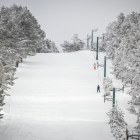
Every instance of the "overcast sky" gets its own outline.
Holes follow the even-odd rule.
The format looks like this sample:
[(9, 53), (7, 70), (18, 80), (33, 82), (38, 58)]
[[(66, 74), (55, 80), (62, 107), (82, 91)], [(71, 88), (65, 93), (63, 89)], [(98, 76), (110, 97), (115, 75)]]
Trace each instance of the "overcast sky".
[(76, 32), (81, 40), (86, 39), (87, 34), (91, 35), (92, 28), (93, 29), (94, 29), (98, 28), (98, 32), (94, 32), (94, 41), (96, 41), (96, 37), (102, 35), (105, 31), (105, 29), (109, 23), (115, 20), (116, 20), (117, 15), (122, 12), (126, 15), (132, 12), (132, 11), (140, 13), (140, 0), (0, 0), (1, 7), (3, 5), (8, 6), (8, 7), (14, 3), (18, 5), (27, 6), (27, 7), (36, 18), (41, 26), (41, 28), (45, 31), (46, 35), (46, 38), (48, 38), (55, 42), (56, 46), (61, 50), (60, 44), (61, 44), (65, 41), (63, 40), (71, 41), (72, 36), (73, 36)]

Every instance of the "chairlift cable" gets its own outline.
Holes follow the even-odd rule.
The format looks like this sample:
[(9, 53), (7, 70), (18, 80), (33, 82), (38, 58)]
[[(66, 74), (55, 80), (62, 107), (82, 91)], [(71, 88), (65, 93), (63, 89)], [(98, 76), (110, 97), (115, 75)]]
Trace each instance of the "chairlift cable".
[[(94, 54), (94, 52), (93, 53), (94, 60), (93, 61), (95, 64), (96, 58)], [(96, 65), (96, 67), (97, 67), (97, 66)]]
[[(95, 56), (93, 52), (94, 60), (95, 60)], [(96, 61), (94, 61), (94, 62), (95, 62)]]
[(98, 86), (99, 84), (99, 67), (98, 69)]

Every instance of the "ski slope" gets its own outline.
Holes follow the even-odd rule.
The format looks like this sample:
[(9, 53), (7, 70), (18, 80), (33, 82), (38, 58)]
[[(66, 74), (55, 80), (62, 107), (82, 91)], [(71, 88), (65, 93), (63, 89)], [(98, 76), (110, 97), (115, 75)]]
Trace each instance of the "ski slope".
[[(95, 140), (113, 140), (114, 138), (110, 132), (110, 128), (108, 122), (108, 118), (106, 114), (112, 106), (111, 102), (104, 103), (103, 96), (104, 92), (102, 88), (103, 76), (103, 68), (101, 67), (97, 70), (93, 70), (93, 63), (97, 61), (95, 61), (95, 52), (87, 50), (80, 51), (71, 53), (61, 53), (55, 54), (51, 53), (43, 54), (37, 54), (36, 56), (25, 59), (19, 66), (17, 70), (16, 77), (20, 77), (15, 81), (15, 84), (7, 93), (11, 95), (6, 97), (5, 101), (6, 105), (4, 107), (4, 119), (0, 121), (0, 140)], [(105, 54), (101, 53), (99, 55), (99, 62), (103, 63)], [(101, 92), (97, 94), (97, 85), (99, 84), (101, 88)], [(106, 72), (109, 74), (109, 71)], [(126, 107), (126, 103), (124, 106)]]

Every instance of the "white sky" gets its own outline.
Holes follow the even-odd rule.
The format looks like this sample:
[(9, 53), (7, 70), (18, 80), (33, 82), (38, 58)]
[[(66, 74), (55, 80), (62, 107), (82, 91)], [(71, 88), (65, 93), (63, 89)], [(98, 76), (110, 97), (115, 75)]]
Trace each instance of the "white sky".
[(94, 32), (94, 41), (96, 41), (96, 36), (101, 36), (104, 31), (105, 33), (105, 29), (110, 22), (114, 21), (119, 13), (122, 12), (126, 15), (132, 12), (132, 11), (140, 13), (140, 0), (0, 0), (1, 7), (3, 5), (8, 6), (12, 5), (14, 3), (18, 5), (27, 6), (28, 8), (31, 12), (36, 18), (41, 26), (41, 27), (46, 33), (46, 38), (48, 38), (55, 42), (56, 46), (61, 50), (60, 44), (61, 44), (65, 41), (63, 40), (71, 41), (72, 36), (76, 33), (78, 34), (80, 39), (86, 39), (87, 34), (91, 35), (91, 30), (94, 29), (98, 28), (98, 32)]

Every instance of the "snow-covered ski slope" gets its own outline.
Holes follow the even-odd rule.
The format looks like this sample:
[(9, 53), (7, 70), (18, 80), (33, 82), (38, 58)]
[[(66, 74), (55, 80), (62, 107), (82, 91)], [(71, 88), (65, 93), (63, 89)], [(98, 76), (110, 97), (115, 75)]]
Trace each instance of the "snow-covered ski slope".
[[(114, 140), (110, 132), (110, 128), (108, 122), (108, 118), (106, 114), (112, 106), (111, 102), (104, 103), (102, 95), (103, 96), (104, 92), (102, 88), (103, 80), (103, 68), (100, 67), (99, 70), (94, 70), (93, 65), (95, 61), (95, 52), (87, 50), (80, 51), (71, 53), (62, 53), (38, 54), (35, 56), (24, 60), (19, 66), (17, 70), (16, 76), (19, 77), (15, 82), (15, 84), (8, 92), (11, 96), (6, 97), (5, 101), (6, 105), (4, 107), (4, 119), (0, 121), (0, 140)], [(100, 52), (99, 57), (99, 62), (104, 63), (104, 54)], [(97, 94), (97, 88), (98, 82), (101, 87), (101, 92)]]

